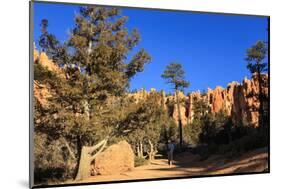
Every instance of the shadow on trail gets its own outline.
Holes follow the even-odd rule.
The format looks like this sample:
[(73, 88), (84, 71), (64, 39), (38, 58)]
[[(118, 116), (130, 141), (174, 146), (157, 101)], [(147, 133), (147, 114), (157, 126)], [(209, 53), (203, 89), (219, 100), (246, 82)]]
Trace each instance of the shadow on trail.
[(94, 176), (88, 179), (87, 182), (99, 182), (103, 181), (124, 180), (147, 179), (157, 178), (188, 177), (196, 176), (217, 175), (229, 174), (238, 173), (246, 173), (269, 172), (268, 165), (268, 149), (258, 149), (253, 151), (245, 153), (241, 156), (237, 157), (226, 158), (229, 156), (223, 155), (212, 155), (207, 159), (202, 160), (201, 156), (188, 152), (176, 153), (174, 157), (174, 164), (171, 166), (169, 166), (166, 156), (160, 154), (149, 164), (137, 167), (130, 171), (121, 174), (109, 175), (102, 175)]
[(161, 160), (161, 162), (157, 161), (150, 164), (158, 167), (153, 167), (149, 168), (146, 170), (157, 171), (161, 171), (169, 173), (177, 172), (177, 175), (194, 175), (217, 174), (233, 173), (244, 172), (263, 172), (267, 170), (268, 164), (268, 157), (267, 148), (263, 148), (237, 157), (231, 158), (227, 158), (221, 155), (214, 155), (205, 160), (201, 160), (200, 156), (188, 152), (184, 152), (175, 154), (174, 158), (174, 162), (172, 166), (169, 166), (168, 163), (166, 164), (167, 159), (164, 154), (161, 158), (157, 158), (157, 160)]

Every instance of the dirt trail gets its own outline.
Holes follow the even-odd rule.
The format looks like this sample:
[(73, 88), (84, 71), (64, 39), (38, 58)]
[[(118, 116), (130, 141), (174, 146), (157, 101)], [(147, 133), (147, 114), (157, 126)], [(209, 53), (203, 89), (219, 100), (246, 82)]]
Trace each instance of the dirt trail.
[(81, 182), (97, 182), (108, 181), (125, 180), (148, 179), (154, 178), (177, 177), (181, 177), (201, 175), (227, 174), (231, 173), (254, 172), (260, 172), (264, 171), (268, 169), (268, 153), (266, 148), (262, 148), (245, 154), (238, 158), (230, 160), (222, 156), (216, 156), (214, 155), (207, 159), (203, 161), (201, 161), (199, 156), (189, 153), (182, 153), (175, 156), (175, 163), (171, 166), (167, 165), (167, 160), (162, 157), (159, 157), (148, 165), (137, 167), (130, 171), (124, 173), (113, 175), (108, 175), (102, 176), (102, 175), (90, 177), (90, 178)]

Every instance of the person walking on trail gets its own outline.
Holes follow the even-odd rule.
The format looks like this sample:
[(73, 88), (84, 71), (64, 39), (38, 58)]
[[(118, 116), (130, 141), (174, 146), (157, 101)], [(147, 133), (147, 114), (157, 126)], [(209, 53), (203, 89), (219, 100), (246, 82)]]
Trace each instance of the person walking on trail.
[(168, 164), (171, 166), (173, 163), (173, 153), (175, 146), (171, 141), (172, 140), (168, 140), (167, 148), (168, 160)]

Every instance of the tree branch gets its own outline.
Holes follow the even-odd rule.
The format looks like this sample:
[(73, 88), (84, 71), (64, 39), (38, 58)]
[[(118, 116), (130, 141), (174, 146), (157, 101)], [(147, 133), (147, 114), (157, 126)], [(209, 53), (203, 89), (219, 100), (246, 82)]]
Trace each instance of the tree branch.
[(62, 137), (62, 140), (67, 148), (71, 157), (74, 159), (76, 159), (75, 155), (71, 149), (68, 143), (64, 137)]
[(87, 148), (89, 149), (87, 149), (90, 154), (94, 152), (96, 150), (103, 145), (105, 144), (103, 143), (107, 143), (108, 138), (103, 139), (101, 142), (100, 142), (94, 146), (90, 147)]
[(103, 151), (106, 146), (108, 139), (106, 139), (102, 146), (97, 153), (96, 153), (91, 157), (91, 161), (92, 161)]

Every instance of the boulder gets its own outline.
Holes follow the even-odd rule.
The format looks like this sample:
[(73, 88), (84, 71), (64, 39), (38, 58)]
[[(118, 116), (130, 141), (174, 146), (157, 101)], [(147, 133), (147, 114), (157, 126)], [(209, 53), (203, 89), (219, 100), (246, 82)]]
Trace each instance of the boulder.
[(125, 141), (120, 141), (119, 143), (111, 145), (95, 159), (94, 168), (94, 170), (95, 174), (104, 175), (109, 175), (116, 174), (131, 170), (134, 168), (134, 153), (129, 143)]

